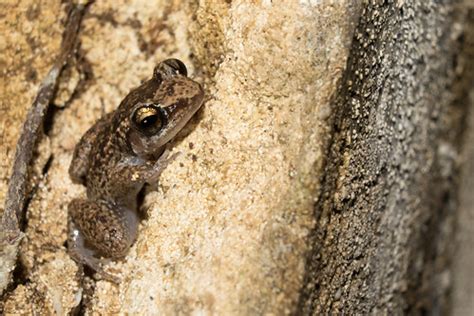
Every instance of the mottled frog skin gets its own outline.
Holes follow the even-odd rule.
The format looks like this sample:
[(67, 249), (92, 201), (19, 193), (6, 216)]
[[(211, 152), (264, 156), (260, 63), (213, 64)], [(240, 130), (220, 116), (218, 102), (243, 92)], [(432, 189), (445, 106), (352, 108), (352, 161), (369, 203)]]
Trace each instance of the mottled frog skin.
[(169, 59), (162, 62), (154, 69), (153, 77), (129, 93), (114, 112), (108, 114), (93, 125), (83, 136), (75, 149), (69, 172), (72, 181), (87, 186), (87, 198), (71, 200), (68, 208), (69, 218), (69, 227), (68, 248), (73, 258), (80, 263), (89, 266), (105, 278), (111, 276), (102, 270), (102, 264), (108, 259), (116, 259), (124, 257), (135, 240), (139, 221), (138, 214), (137, 195), (146, 183), (156, 183), (162, 171), (173, 157), (169, 157), (169, 152), (166, 146), (186, 124), (202, 104), (204, 95), (202, 87), (196, 82), (187, 77), (187, 71), (185, 65), (177, 59)]

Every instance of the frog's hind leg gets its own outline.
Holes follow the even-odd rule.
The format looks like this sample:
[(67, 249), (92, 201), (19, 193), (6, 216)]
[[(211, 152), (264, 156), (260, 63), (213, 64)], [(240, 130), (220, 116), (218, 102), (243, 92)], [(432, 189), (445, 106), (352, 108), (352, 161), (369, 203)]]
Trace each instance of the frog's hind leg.
[(87, 247), (81, 232), (77, 229), (72, 221), (69, 221), (68, 225), (69, 229), (68, 244), (68, 251), (73, 260), (92, 269), (102, 278), (110, 281), (114, 283), (119, 283), (120, 279), (116, 277), (109, 273), (104, 270), (103, 266), (106, 262), (106, 260), (97, 258), (96, 253), (93, 249)]
[(136, 237), (138, 222), (138, 217), (134, 211), (110, 203), (99, 201), (93, 201), (82, 199), (74, 199), (69, 205), (69, 236), (68, 241), (70, 253), (75, 260), (90, 267), (102, 275), (107, 278), (101, 266), (106, 260), (97, 258), (100, 256), (111, 258), (121, 258), (125, 256)]

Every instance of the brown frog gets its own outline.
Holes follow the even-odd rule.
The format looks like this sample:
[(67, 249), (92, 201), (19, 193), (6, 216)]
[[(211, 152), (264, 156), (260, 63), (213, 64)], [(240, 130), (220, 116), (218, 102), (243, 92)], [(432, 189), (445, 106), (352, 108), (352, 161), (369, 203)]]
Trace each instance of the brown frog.
[(103, 270), (101, 265), (110, 259), (124, 258), (136, 238), (139, 220), (137, 197), (145, 183), (155, 183), (163, 170), (172, 159), (166, 146), (186, 124), (203, 103), (204, 91), (198, 83), (187, 77), (187, 70), (184, 64), (176, 59), (169, 59), (160, 63), (154, 70), (152, 78), (130, 92), (115, 111), (106, 115), (92, 126), (83, 136), (75, 149), (69, 172), (72, 181), (87, 186), (87, 199), (75, 199), (69, 203), (69, 233), (68, 242), (69, 252), (76, 261), (90, 267), (104, 277), (117, 281)]

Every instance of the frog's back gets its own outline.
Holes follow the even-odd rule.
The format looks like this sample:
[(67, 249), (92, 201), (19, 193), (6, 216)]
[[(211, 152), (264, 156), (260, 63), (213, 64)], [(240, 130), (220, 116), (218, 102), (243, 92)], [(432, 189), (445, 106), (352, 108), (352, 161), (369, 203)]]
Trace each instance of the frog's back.
[(69, 170), (70, 176), (74, 183), (79, 183), (84, 185), (88, 182), (89, 174), (93, 171), (91, 167), (97, 155), (97, 151), (98, 143), (102, 142), (103, 138), (107, 135), (113, 113), (109, 113), (100, 119), (91, 127), (87, 131), (81, 138), (75, 148)]
[(90, 159), (86, 183), (88, 197), (94, 199), (113, 199), (113, 183), (110, 179), (114, 176), (113, 171), (119, 163), (122, 157), (121, 152), (113, 138), (112, 126), (110, 123), (104, 130), (105, 133), (96, 138), (95, 143), (92, 149)]

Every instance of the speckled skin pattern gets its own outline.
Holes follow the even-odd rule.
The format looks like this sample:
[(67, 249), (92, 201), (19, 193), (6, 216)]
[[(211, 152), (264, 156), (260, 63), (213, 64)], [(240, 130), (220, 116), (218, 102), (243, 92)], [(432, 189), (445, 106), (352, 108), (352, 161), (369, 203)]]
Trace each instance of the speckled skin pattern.
[(87, 199), (75, 199), (69, 203), (69, 230), (68, 245), (70, 253), (75, 260), (90, 267), (107, 278), (107, 274), (102, 269), (101, 264), (105, 260), (98, 257), (115, 259), (124, 257), (136, 238), (139, 219), (137, 213), (137, 195), (146, 183), (152, 183), (157, 181), (162, 171), (173, 157), (169, 157), (169, 152), (166, 148), (167, 143), (173, 139), (200, 107), (203, 101), (204, 93), (202, 87), (196, 82), (188, 78), (186, 67), (180, 60), (169, 59), (160, 63), (155, 69), (152, 78), (130, 92), (115, 111), (106, 115), (92, 126), (83, 136), (75, 149), (69, 171), (72, 181), (87, 186)]

